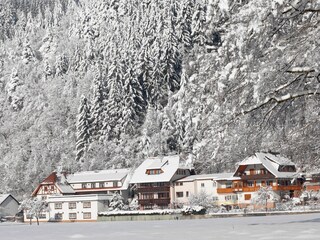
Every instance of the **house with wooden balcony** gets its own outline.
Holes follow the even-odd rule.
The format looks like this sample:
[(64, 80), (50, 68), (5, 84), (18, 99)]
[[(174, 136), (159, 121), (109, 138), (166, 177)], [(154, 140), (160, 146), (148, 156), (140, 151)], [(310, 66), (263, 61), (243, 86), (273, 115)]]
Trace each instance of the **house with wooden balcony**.
[(138, 202), (141, 209), (164, 208), (170, 207), (174, 198), (172, 189), (174, 181), (193, 174), (193, 169), (184, 162), (177, 154), (173, 156), (163, 156), (152, 158), (148, 158), (135, 170), (130, 182), (138, 198)]
[(220, 186), (218, 187), (217, 192), (220, 195), (225, 195), (228, 199), (236, 195), (233, 200), (233, 205), (239, 205), (241, 208), (252, 203), (252, 199), (261, 186), (270, 186), (278, 197), (280, 200), (286, 196), (295, 197), (300, 195), (303, 184), (303, 180), (300, 175), (296, 170), (295, 164), (288, 159), (277, 154), (260, 152), (251, 156), (240, 162), (232, 178), (226, 179), (222, 179), (218, 181)]

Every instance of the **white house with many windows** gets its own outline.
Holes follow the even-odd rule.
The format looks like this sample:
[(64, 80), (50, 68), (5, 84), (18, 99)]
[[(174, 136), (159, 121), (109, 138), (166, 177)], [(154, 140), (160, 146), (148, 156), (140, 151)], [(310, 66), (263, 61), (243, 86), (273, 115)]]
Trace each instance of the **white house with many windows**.
[(128, 195), (128, 190), (130, 174), (130, 169), (113, 169), (109, 170), (105, 170), (89, 171), (80, 172), (68, 175), (67, 176), (67, 181), (76, 194), (108, 194), (119, 193), (123, 198), (127, 199)]
[(108, 209), (109, 203), (112, 199), (112, 195), (106, 194), (87, 194), (85, 195), (81, 195), (59, 196), (51, 196), (47, 199), (49, 211), (46, 214), (46, 218), (41, 220), (50, 221), (67, 222), (96, 221), (98, 216), (98, 212), (105, 211)]
[[(124, 199), (125, 202), (128, 197), (130, 173), (130, 169), (113, 169), (109, 170), (85, 171), (72, 174), (53, 172), (39, 184), (32, 194), (32, 197), (37, 198), (46, 202), (48, 206), (39, 216), (39, 221), (93, 221), (97, 220), (98, 212), (106, 210), (115, 193), (119, 193)], [(25, 211), (25, 219), (28, 215), (28, 211)]]

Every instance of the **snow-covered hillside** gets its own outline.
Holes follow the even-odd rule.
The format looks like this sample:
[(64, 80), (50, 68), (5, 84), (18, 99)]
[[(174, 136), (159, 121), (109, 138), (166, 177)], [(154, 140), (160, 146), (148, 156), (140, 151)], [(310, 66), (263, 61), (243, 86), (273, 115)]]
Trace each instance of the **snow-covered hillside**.
[(319, 83), (320, 46), (319, 19), (320, 5), (319, 0), (292, 1), (288, 0), (196, 0), (131, 0), (115, 0), (111, 1), (93, 0), (2, 0), (0, 4), (0, 181), (0, 191), (10, 192), (19, 196), (28, 195), (38, 182), (59, 165), (72, 171), (136, 166), (146, 157), (177, 152), (186, 156), (191, 154), (198, 172), (220, 172), (234, 169), (235, 163), (259, 150), (270, 150), (279, 152), (296, 162), (301, 169), (319, 169), (320, 130), (319, 117), (320, 110)]

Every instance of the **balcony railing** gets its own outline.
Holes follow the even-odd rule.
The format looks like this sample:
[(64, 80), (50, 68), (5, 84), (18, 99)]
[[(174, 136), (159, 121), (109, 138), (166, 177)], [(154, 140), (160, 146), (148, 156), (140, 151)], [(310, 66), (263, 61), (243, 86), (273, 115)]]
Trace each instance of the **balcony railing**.
[(137, 188), (137, 192), (140, 193), (144, 193), (151, 192), (149, 193), (160, 192), (168, 192), (170, 191), (170, 187), (168, 186), (161, 186), (159, 187), (141, 187)]
[(273, 186), (273, 190), (276, 191), (285, 191), (294, 190), (292, 191), (297, 190), (302, 190), (302, 186), (300, 185), (289, 185), (287, 186)]
[(272, 174), (268, 173), (266, 174), (262, 174), (248, 175), (244, 175), (246, 174), (241, 175), (241, 179), (244, 180), (254, 180), (259, 179), (257, 180), (266, 179), (273, 179), (275, 178)]
[(143, 206), (148, 205), (152, 205), (165, 206), (170, 204), (170, 198), (164, 198), (160, 199), (140, 199), (139, 198), (138, 203)]
[[(217, 189), (217, 193), (221, 193), (223, 194), (227, 193), (242, 192), (254, 192), (259, 190), (261, 186), (251, 187), (246, 186), (246, 187), (228, 188), (219, 188)], [(287, 186), (272, 186), (272, 189), (275, 191), (288, 191), (293, 190), (291, 191), (299, 190), (297, 191), (302, 190), (302, 186), (300, 185), (291, 185)]]

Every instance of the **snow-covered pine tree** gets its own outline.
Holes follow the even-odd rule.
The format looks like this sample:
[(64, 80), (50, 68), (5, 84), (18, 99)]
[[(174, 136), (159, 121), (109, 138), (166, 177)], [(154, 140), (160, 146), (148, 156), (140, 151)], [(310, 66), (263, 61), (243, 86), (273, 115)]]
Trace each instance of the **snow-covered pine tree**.
[(44, 62), (44, 78), (46, 81), (48, 77), (51, 76), (52, 76), (52, 69), (48, 61), (46, 59)]
[(104, 120), (102, 130), (103, 137), (106, 139), (119, 138), (120, 136), (120, 132), (122, 119), (123, 101), (123, 88), (124, 70), (124, 66), (122, 62), (113, 61), (111, 65), (108, 70), (108, 94), (109, 92), (108, 98), (106, 102), (104, 114)]
[(175, 32), (175, 27), (170, 18), (167, 23), (166, 28), (163, 34), (166, 39), (163, 43), (163, 53), (161, 57), (161, 61), (162, 67), (161, 69), (163, 73), (164, 80), (167, 86), (167, 89), (173, 92), (179, 89), (180, 85), (181, 71), (181, 63), (182, 65), (181, 55), (179, 51), (179, 44), (178, 39)]
[(83, 162), (83, 156), (84, 156), (90, 142), (91, 135), (90, 128), (91, 130), (90, 115), (90, 106), (86, 97), (85, 96), (81, 96), (81, 100), (77, 118), (77, 124), (76, 129), (77, 127), (76, 138), (77, 142), (76, 143), (76, 162), (84, 163)]
[(121, 127), (122, 125), (122, 132), (129, 135), (133, 135), (135, 131), (138, 124), (139, 115), (140, 115), (143, 109), (141, 104), (143, 101), (142, 93), (140, 85), (136, 77), (136, 75), (133, 69), (132, 68), (128, 68), (126, 74), (125, 73), (124, 92), (125, 93), (124, 102), (122, 116), (121, 121), (122, 119)]
[(193, 45), (192, 32), (192, 18), (195, 4), (195, 0), (187, 0), (185, 1), (181, 1), (180, 14), (179, 19), (180, 17), (179, 25), (180, 29), (180, 40), (184, 46), (185, 50), (187, 50), (191, 49)]
[(192, 17), (192, 33), (191, 37), (193, 38), (193, 41), (197, 43), (201, 46), (205, 44), (206, 40), (205, 32), (206, 14), (206, 10), (207, 6), (206, 5), (203, 1), (199, 1), (196, 5), (194, 13)]
[(8, 100), (13, 110), (17, 111), (23, 108), (23, 102), (24, 98), (19, 88), (23, 85), (23, 82), (20, 80), (18, 75), (18, 71), (14, 68), (12, 71), (10, 80), (9, 81), (7, 84), (7, 90)]
[(34, 60), (35, 56), (33, 50), (32, 50), (28, 39), (27, 39), (24, 45), (24, 47), (22, 53), (22, 62), (26, 64), (27, 64)]
[(161, 48), (161, 44), (158, 40), (153, 44), (153, 48), (151, 54), (152, 60), (151, 77), (145, 81), (147, 99), (148, 105), (152, 106), (156, 109), (162, 109), (162, 107), (166, 105), (167, 93), (168, 95), (166, 83), (165, 85), (162, 69), (162, 64), (161, 59), (163, 52)]
[(69, 66), (69, 62), (67, 56), (64, 54), (57, 56), (56, 62), (55, 63), (56, 75), (59, 76), (65, 74), (68, 70)]
[(93, 82), (93, 95), (91, 111), (91, 126), (92, 128), (91, 133), (93, 138), (95, 139), (99, 139), (101, 133), (103, 121), (104, 102), (107, 98), (107, 92), (105, 86), (103, 77), (100, 69), (98, 66)]

